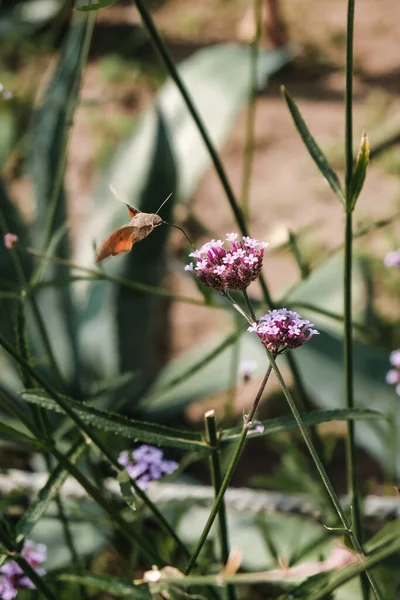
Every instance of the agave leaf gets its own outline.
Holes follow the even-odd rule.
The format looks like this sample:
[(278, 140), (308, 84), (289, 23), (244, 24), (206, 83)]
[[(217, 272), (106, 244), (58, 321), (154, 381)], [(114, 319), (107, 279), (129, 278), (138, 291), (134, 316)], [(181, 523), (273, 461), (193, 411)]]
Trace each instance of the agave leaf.
[[(83, 66), (85, 62), (93, 24), (92, 19), (83, 14), (75, 14), (70, 25), (57, 67), (34, 117), (29, 166), (34, 184), (37, 210), (37, 216), (33, 229), (35, 243), (43, 245), (48, 250), (54, 245), (53, 238), (58, 236), (65, 226), (67, 218), (67, 202), (63, 181), (70, 127), (79, 98)], [(78, 359), (77, 326), (74, 306), (70, 288), (66, 286), (62, 288), (47, 288), (40, 293), (40, 307), (46, 312), (48, 327), (52, 329), (55, 355), (65, 371), (70, 371), (73, 363), (76, 372)], [(70, 258), (70, 240), (67, 234), (60, 239), (57, 250), (59, 257)], [(63, 268), (53, 264), (51, 269), (55, 278), (63, 272)], [(39, 261), (36, 265), (36, 275), (41, 272), (43, 262)], [(60, 311), (64, 319), (58, 318)]]
[[(72, 410), (78, 415), (83, 422), (92, 426), (119, 436), (145, 443), (185, 449), (193, 451), (208, 449), (207, 443), (203, 442), (199, 434), (187, 431), (135, 420), (110, 412), (97, 409), (73, 400), (69, 398), (68, 401)], [(34, 391), (30, 390), (21, 394), (25, 400), (46, 409), (64, 414), (63, 411), (55, 401), (48, 397), (41, 391)]]
[[(320, 335), (314, 336), (311, 342), (296, 350), (296, 357), (308, 392), (314, 403), (321, 408), (329, 409), (340, 408), (344, 405), (343, 356), (342, 339), (330, 330), (319, 327)], [(354, 367), (355, 399), (356, 407), (377, 410), (386, 416), (393, 412), (394, 390), (386, 384), (386, 373), (389, 368), (388, 356), (376, 348), (368, 346), (362, 342), (354, 340)], [(383, 465), (387, 465), (388, 455), (388, 437), (390, 429), (389, 424), (385, 421), (364, 421), (356, 424), (355, 428), (357, 443), (376, 458)], [(400, 451), (398, 450), (396, 460), (396, 471), (400, 474)], [(398, 410), (394, 416), (397, 423), (396, 427), (400, 427), (400, 415)]]
[[(102, 242), (115, 229), (126, 221), (124, 210), (111, 196), (108, 187), (111, 182), (130, 204), (145, 212), (155, 212), (165, 198), (173, 191), (172, 197), (164, 207), (161, 216), (167, 220), (171, 218), (174, 202), (188, 202), (210, 163), (210, 159), (198, 132), (175, 85), (169, 80), (160, 90), (156, 102), (140, 119), (133, 134), (118, 150), (94, 197), (95, 205), (85, 227), (86, 235), (79, 245), (75, 262), (88, 265), (93, 262), (93, 241)], [(87, 305), (81, 316), (83, 324), (81, 338), (84, 355), (92, 370), (108, 376), (116, 375), (117, 369), (141, 371), (142, 376), (134, 383), (143, 389), (150, 383), (159, 367), (161, 357), (154, 354), (164, 336), (165, 324), (165, 304), (149, 295), (113, 288), (106, 282), (99, 282), (90, 287)], [(196, 106), (215, 145), (220, 146), (229, 134), (233, 119), (248, 96), (251, 53), (248, 47), (236, 45), (222, 45), (199, 51), (180, 66), (180, 74), (196, 102)], [(165, 247), (168, 231), (167, 227), (160, 227), (126, 256), (110, 260), (104, 269), (133, 280), (158, 285), (165, 273)], [(287, 48), (261, 54), (260, 63), (265, 76), (275, 71), (289, 60), (289, 52)], [(83, 298), (88, 289), (83, 285), (79, 291)], [(95, 321), (101, 325), (96, 328)]]

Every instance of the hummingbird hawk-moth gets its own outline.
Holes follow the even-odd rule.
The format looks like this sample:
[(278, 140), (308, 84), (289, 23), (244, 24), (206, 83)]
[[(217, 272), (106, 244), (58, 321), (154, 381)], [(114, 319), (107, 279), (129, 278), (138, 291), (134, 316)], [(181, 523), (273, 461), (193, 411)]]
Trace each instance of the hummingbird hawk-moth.
[(126, 205), (128, 209), (131, 219), (129, 223), (118, 229), (109, 236), (103, 244), (96, 256), (96, 264), (111, 256), (115, 256), (121, 253), (128, 252), (132, 249), (133, 245), (146, 237), (152, 232), (154, 228), (164, 223), (160, 216), (157, 214), (144, 213), (133, 207)]
[[(130, 222), (118, 229), (109, 236), (103, 244), (96, 256), (96, 263), (100, 262), (106, 258), (130, 251), (135, 243), (139, 242), (150, 234), (154, 228), (163, 224), (172, 226), (180, 230), (188, 240), (194, 249), (194, 247), (184, 230), (176, 225), (164, 221), (158, 214), (161, 209), (173, 194), (171, 193), (163, 202), (156, 213), (145, 213), (138, 210), (125, 203), (131, 218)], [(118, 199), (121, 199), (114, 188), (110, 186), (111, 190)]]

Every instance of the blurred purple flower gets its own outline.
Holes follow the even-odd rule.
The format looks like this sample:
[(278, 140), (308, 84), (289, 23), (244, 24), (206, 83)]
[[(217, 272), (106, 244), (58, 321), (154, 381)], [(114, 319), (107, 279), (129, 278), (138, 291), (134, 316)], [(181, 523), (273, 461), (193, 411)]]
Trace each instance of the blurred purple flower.
[(256, 333), (266, 348), (275, 355), (283, 352), (288, 349), (293, 349), (298, 347), (310, 340), (313, 335), (320, 334), (317, 330), (313, 329), (313, 325), (307, 319), (302, 319), (298, 313), (283, 308), (273, 310), (258, 319), (247, 331)]
[(385, 266), (390, 267), (399, 267), (400, 269), (400, 249), (396, 250), (388, 253), (384, 259), (384, 262)]
[(260, 421), (256, 420), (252, 422), (252, 427), (248, 432), (248, 436), (255, 435), (259, 435), (263, 433), (265, 429), (264, 425), (260, 422)]
[[(225, 240), (211, 240), (189, 255), (197, 260), (196, 265), (192, 262), (185, 266), (185, 270), (193, 272), (203, 284), (218, 290), (242, 290), (248, 287), (250, 283), (258, 277), (262, 267), (264, 251), (268, 244), (246, 236), (242, 237), (242, 241), (237, 241), (239, 236), (237, 233), (228, 233)], [(228, 242), (232, 246), (227, 249), (223, 246)]]
[(161, 479), (164, 476), (170, 474), (178, 468), (178, 463), (171, 460), (164, 460), (162, 451), (155, 447), (147, 445), (142, 445), (132, 451), (125, 450), (119, 454), (118, 463), (124, 466), (130, 477), (135, 480), (141, 489), (145, 489), (150, 481)]
[(248, 360), (246, 360), (241, 362), (239, 366), (238, 373), (239, 377), (243, 380), (243, 383), (248, 383), (251, 379), (253, 373), (257, 370), (258, 364), (256, 361)]
[(386, 376), (386, 380), (388, 384), (396, 384), (396, 392), (400, 397), (400, 349), (393, 351), (390, 355), (390, 364), (396, 368), (389, 370)]
[[(22, 569), (16, 561), (11, 560), (4, 564), (0, 569), (0, 600), (10, 600), (16, 596), (19, 589), (35, 589), (33, 582), (25, 575)], [(45, 570), (41, 566), (46, 559), (47, 555), (47, 550), (45, 544), (36, 544), (32, 541), (27, 539), (22, 550), (21, 554), (29, 564), (41, 576), (45, 574)]]
[(13, 249), (13, 247), (17, 244), (18, 240), (18, 236), (16, 234), (10, 233), (6, 233), (4, 236), (4, 244), (7, 249)]

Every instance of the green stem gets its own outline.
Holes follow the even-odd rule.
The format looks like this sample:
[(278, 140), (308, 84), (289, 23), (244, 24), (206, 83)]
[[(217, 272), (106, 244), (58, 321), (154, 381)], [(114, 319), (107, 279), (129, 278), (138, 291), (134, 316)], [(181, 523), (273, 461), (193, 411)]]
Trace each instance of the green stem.
[[(344, 362), (346, 407), (351, 410), (354, 406), (353, 355), (352, 324), (352, 220), (351, 197), (351, 186), (353, 170), (353, 121), (352, 116), (353, 94), (353, 52), (354, 28), (355, 0), (348, 0), (347, 9), (346, 77), (345, 100), (345, 185), (346, 203), (344, 253)], [(355, 436), (355, 422), (347, 422), (346, 454), (348, 491), (351, 501), (352, 528), (357, 539), (362, 545), (363, 537), (362, 520), (357, 475)], [(363, 600), (369, 600), (369, 589), (365, 574), (360, 578)]]
[[(212, 449), (210, 456), (210, 465), (211, 475), (216, 498), (221, 488), (222, 482), (221, 463), (218, 448), (218, 439), (216, 419), (214, 409), (206, 412), (204, 417), (206, 438), (209, 445)], [(229, 556), (229, 542), (225, 502), (223, 498), (218, 513), (219, 535), (221, 547), (222, 564), (226, 566)], [(236, 600), (235, 586), (227, 585), (227, 596), (228, 600)]]
[(207, 539), (209, 533), (223, 503), (225, 493), (230, 483), (239, 461), (243, 453), (246, 444), (248, 432), (252, 425), (252, 421), (268, 379), (271, 372), (271, 365), (267, 370), (251, 409), (250, 413), (244, 421), (243, 428), (234, 455), (226, 473), (212, 507), (210, 514), (194, 551), (185, 570), (185, 575), (188, 575), (194, 566), (201, 551)]
[[(53, 389), (40, 374), (35, 371), (15, 350), (0, 333), (0, 345), (19, 363), (22, 368), (36, 380), (39, 384), (55, 401), (70, 418), (81, 432), (97, 446), (107, 460), (120, 472), (123, 468), (101, 440), (91, 430), (74, 412), (70, 407), (67, 400)], [(190, 553), (184, 544), (180, 539), (171, 525), (143, 490), (139, 487), (134, 479), (130, 479), (131, 483), (137, 494), (143, 501), (162, 525), (165, 528), (181, 549), (188, 557)]]
[(38, 590), (49, 600), (57, 600), (57, 598), (50, 589), (44, 581), (38, 574), (22, 556), (18, 555), (14, 557), (14, 559), (24, 572), (26, 576), (30, 579)]
[[(243, 236), (249, 235), (243, 214), (237, 201), (221, 161), (217, 152), (185, 85), (178, 72), (171, 56), (165, 45), (143, 0), (134, 0), (137, 8), (152, 40), (164, 63), (170, 76), (176, 85), (180, 92), (188, 110), (193, 119), (204, 142), (226, 195), (240, 230)], [(268, 305), (272, 306), (272, 299), (265, 281), (260, 274), (260, 284), (262, 288), (265, 299)]]
[(251, 47), (250, 91), (247, 108), (245, 142), (244, 159), (241, 194), (241, 201), (244, 214), (247, 220), (249, 217), (249, 197), (252, 167), (254, 155), (255, 139), (255, 124), (256, 108), (257, 86), (257, 72), (261, 34), (262, 6), (262, 0), (253, 0), (253, 9), (255, 28), (255, 35)]
[[(30, 305), (44, 346), (48, 356), (49, 362), (51, 366), (61, 383), (64, 385), (64, 381), (53, 352), (51, 346), (43, 320), (35, 299), (34, 296), (28, 293), (29, 286), (25, 274), (19, 252), (21, 252), (19, 248), (11, 249), (11, 255), (14, 265), (16, 274), (22, 289), (21, 292), (25, 292)], [(9, 231), (8, 223), (4, 214), (0, 206), (0, 223), (4, 231)]]
[[(344, 530), (351, 541), (356, 552), (364, 556), (363, 550), (358, 538), (353, 529), (341, 505), (338, 497), (331, 483), (306, 427), (303, 422), (301, 415), (283, 379), (275, 360), (274, 356), (266, 349), (267, 356), (281, 386), (286, 399), (299, 428), (309, 452), (318, 471), (322, 481), (330, 497), (331, 501)], [(378, 586), (372, 573), (368, 571), (366, 574), (377, 599), (383, 600)]]
[(154, 547), (133, 528), (131, 524), (124, 520), (120, 515), (117, 509), (107, 501), (103, 493), (99, 490), (78, 470), (76, 466), (69, 462), (65, 457), (55, 446), (51, 451), (60, 463), (80, 484), (85, 489), (89, 496), (95, 500), (111, 518), (118, 527), (123, 536), (131, 543), (134, 542), (143, 554), (146, 560), (151, 563), (159, 561), (159, 557), (154, 552)]
[[(172, 292), (158, 287), (131, 281), (128, 279), (108, 274), (104, 271), (99, 269), (95, 269), (76, 264), (69, 260), (59, 257), (53, 256), (32, 248), (26, 248), (25, 251), (32, 256), (57, 264), (63, 265), (71, 269), (75, 269), (79, 271), (89, 274), (88, 280), (91, 281), (105, 280), (138, 291), (144, 292), (169, 298), (178, 301), (201, 306), (205, 306), (203, 301), (184, 296), (176, 295)], [(27, 288), (28, 290), (43, 287), (43, 283), (39, 283)], [(214, 307), (210, 305), (212, 309)]]

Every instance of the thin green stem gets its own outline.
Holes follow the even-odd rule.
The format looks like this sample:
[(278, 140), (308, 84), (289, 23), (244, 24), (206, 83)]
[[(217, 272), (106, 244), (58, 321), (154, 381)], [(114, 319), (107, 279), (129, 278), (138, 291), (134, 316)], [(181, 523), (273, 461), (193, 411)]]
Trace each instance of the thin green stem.
[(242, 292), (244, 299), (250, 315), (253, 323), (256, 322), (256, 316), (252, 305), (248, 296), (247, 291), (245, 288)]
[[(70, 407), (67, 400), (53, 389), (40, 374), (35, 371), (15, 350), (4, 337), (0, 333), (0, 344), (20, 365), (24, 370), (36, 380), (39, 384), (55, 401), (70, 418), (84, 435), (94, 443), (108, 461), (120, 472), (123, 468), (101, 440), (91, 430)], [(189, 556), (189, 552), (185, 545), (180, 539), (171, 525), (143, 490), (139, 487), (134, 479), (130, 479), (131, 483), (137, 494), (143, 501), (162, 525), (172, 537), (184, 553)]]
[(109, 516), (118, 527), (123, 536), (131, 543), (133, 541), (138, 547), (147, 561), (151, 563), (160, 559), (154, 552), (154, 547), (133, 528), (132, 525), (123, 519), (116, 508), (108, 502), (103, 493), (99, 490), (78, 470), (76, 466), (69, 462), (65, 457), (55, 446), (51, 451), (60, 463), (82, 486), (86, 491)]
[[(176, 85), (180, 92), (188, 110), (196, 125), (206, 147), (232, 210), (242, 235), (248, 236), (248, 232), (243, 214), (234, 194), (222, 163), (207, 131), (186, 87), (179, 74), (172, 58), (162, 39), (146, 6), (143, 0), (134, 0), (137, 8), (152, 40), (164, 63), (170, 76)], [(272, 306), (272, 299), (264, 279), (260, 276), (260, 284), (262, 288), (265, 299), (268, 305)]]
[[(212, 450), (210, 456), (210, 468), (216, 498), (221, 488), (222, 482), (221, 464), (218, 447), (218, 439), (216, 419), (214, 410), (210, 410), (205, 413), (204, 417), (206, 438), (208, 443)], [(218, 512), (219, 537), (220, 539), (222, 563), (226, 566), (229, 556), (229, 540), (227, 523), (226, 508), (224, 498)], [(235, 586), (227, 585), (227, 596), (228, 600), (236, 600)]]
[[(354, 28), (355, 0), (348, 0), (347, 9), (346, 77), (345, 100), (345, 187), (346, 203), (344, 253), (344, 362), (346, 407), (351, 410), (354, 406), (353, 355), (352, 322), (352, 231), (351, 186), (353, 171), (353, 120), (352, 116), (353, 96), (353, 52)], [(363, 541), (363, 533), (359, 491), (357, 477), (355, 434), (355, 423), (349, 421), (347, 425), (346, 452), (348, 490), (351, 501), (352, 529), (361, 545)], [(365, 575), (361, 575), (361, 581), (362, 595), (364, 600), (369, 600), (369, 588)]]
[(255, 35), (251, 45), (250, 89), (247, 108), (245, 140), (244, 159), (241, 194), (241, 202), (245, 218), (249, 220), (249, 200), (251, 177), (254, 154), (255, 140), (255, 123), (256, 109), (257, 87), (257, 78), (259, 51), (261, 36), (262, 6), (262, 0), (253, 0), (253, 9), (255, 29)]
[[(53, 256), (32, 248), (26, 248), (25, 251), (29, 254), (37, 258), (45, 260), (57, 264), (63, 265), (71, 269), (75, 269), (79, 271), (87, 273), (89, 281), (106, 280), (128, 288), (147, 293), (170, 298), (174, 300), (187, 303), (201, 306), (205, 306), (203, 301), (184, 296), (176, 295), (172, 292), (158, 287), (131, 281), (128, 279), (108, 274), (104, 271), (99, 269), (95, 269), (76, 264), (69, 260), (59, 257)], [(38, 283), (27, 290), (43, 287), (43, 283)]]
[[(20, 284), (22, 293), (25, 293), (32, 310), (43, 344), (48, 356), (49, 362), (56, 375), (62, 384), (65, 385), (51, 346), (43, 320), (34, 296), (28, 293), (29, 285), (24, 271), (19, 248), (11, 249), (11, 255), (14, 265), (16, 274)], [(4, 214), (0, 206), (0, 223), (4, 231), (9, 231), (8, 223)]]
[[(303, 422), (301, 415), (292, 397), (290, 392), (283, 379), (274, 357), (267, 349), (266, 351), (267, 355), (273, 370), (276, 375), (289, 406), (296, 421), (307, 447), (324, 485), (330, 497), (331, 501), (344, 530), (347, 534), (352, 543), (354, 548), (360, 555), (364, 556), (363, 550), (358, 538), (353, 529), (341, 505), (338, 497), (331, 483), (306, 427)], [(383, 600), (380, 590), (372, 573), (368, 571), (366, 574), (377, 599)]]
[(26, 576), (30, 579), (37, 589), (49, 600), (57, 600), (57, 598), (46, 584), (43, 579), (30, 565), (22, 556), (16, 554), (13, 558), (21, 568), (24, 572)]
[(224, 500), (225, 493), (230, 483), (239, 461), (243, 453), (247, 439), (247, 435), (252, 425), (252, 421), (271, 372), (271, 367), (269, 366), (253, 403), (250, 413), (244, 421), (243, 428), (239, 439), (238, 444), (214, 502), (211, 511), (204, 528), (198, 541), (195, 549), (192, 554), (188, 564), (185, 570), (185, 575), (189, 574), (196, 563), (198, 557), (206, 541), (212, 526)]

